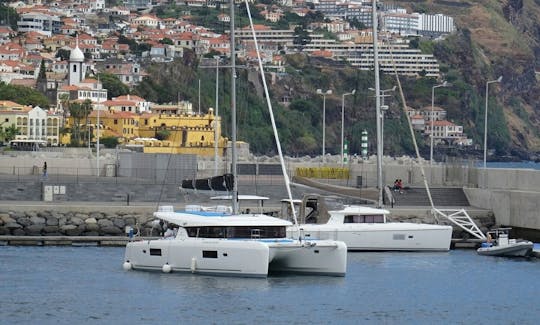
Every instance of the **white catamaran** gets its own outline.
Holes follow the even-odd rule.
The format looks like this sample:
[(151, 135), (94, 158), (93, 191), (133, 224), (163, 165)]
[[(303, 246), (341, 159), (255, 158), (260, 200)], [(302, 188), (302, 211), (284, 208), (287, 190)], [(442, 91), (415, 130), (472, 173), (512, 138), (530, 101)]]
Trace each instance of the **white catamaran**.
[[(224, 177), (224, 183), (220, 185), (220, 179), (212, 178), (215, 186), (227, 188), (232, 184), (232, 214), (227, 208), (220, 211), (208, 211), (204, 207), (193, 205), (184, 211), (174, 211), (171, 206), (161, 206), (154, 216), (177, 228), (176, 236), (154, 240), (139, 240), (127, 243), (123, 267), (127, 270), (132, 269), (162, 270), (164, 272), (176, 271), (220, 275), (259, 277), (266, 277), (270, 271), (306, 274), (345, 276), (347, 261), (347, 248), (344, 242), (331, 240), (304, 240), (300, 238), (287, 238), (286, 227), (294, 225), (290, 222), (258, 213), (252, 214), (238, 214), (238, 195), (236, 177), (236, 122), (234, 44), (234, 2), (231, 0), (231, 56), (232, 76), (231, 80), (232, 138), (232, 177)], [(262, 77), (264, 82), (264, 72), (260, 63)], [(269, 98), (265, 82), (266, 97)], [(280, 152), (279, 139), (276, 140)]]

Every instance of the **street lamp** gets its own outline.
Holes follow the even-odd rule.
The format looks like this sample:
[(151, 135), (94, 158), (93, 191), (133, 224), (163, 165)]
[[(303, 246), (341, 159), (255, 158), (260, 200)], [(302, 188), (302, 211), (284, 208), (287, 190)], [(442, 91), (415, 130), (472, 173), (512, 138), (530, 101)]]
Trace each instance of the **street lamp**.
[(324, 92), (320, 89), (317, 89), (317, 94), (322, 95), (323, 97), (323, 123), (322, 136), (323, 140), (322, 149), (322, 162), (325, 163), (325, 107), (326, 95), (328, 95), (332, 94), (332, 90), (328, 90)]
[[(383, 152), (384, 150), (384, 115), (385, 113), (388, 109), (389, 108), (384, 102), (385, 97), (389, 97), (391, 95), (387, 95), (386, 92), (391, 92), (396, 90), (396, 86), (394, 86), (394, 87), (380, 91), (381, 93), (381, 117), (380, 115), (381, 123), (381, 147), (380, 145), (381, 151), (381, 156), (384, 156)], [(370, 87), (368, 89), (375, 92), (375, 89)]]
[(486, 82), (486, 86), (485, 105), (485, 113), (484, 134), (484, 147), (483, 164), (483, 168), (486, 169), (487, 148), (487, 126), (488, 118), (487, 120), (488, 106), (488, 96), (489, 84), (491, 83), (495, 83), (495, 82), (499, 83), (503, 80), (501, 75), (498, 79)]
[(444, 81), (442, 84), (436, 85), (432, 87), (431, 109), (431, 116), (430, 121), (431, 119), (430, 142), (430, 167), (432, 166), (433, 160), (433, 155), (434, 135), (434, 94), (435, 88), (443, 87), (447, 87), (448, 85), (447, 81)]
[(218, 175), (218, 144), (219, 138), (218, 125), (219, 103), (219, 97), (218, 99), (219, 91), (219, 66), (220, 56), (213, 56), (216, 61), (216, 74), (215, 97), (215, 101), (214, 124), (214, 175)]
[(344, 93), (342, 96), (342, 101), (341, 120), (341, 165), (343, 165), (344, 159), (344, 112), (345, 100), (345, 96), (352, 95), (354, 95), (356, 90), (357, 89), (353, 89), (352, 91), (348, 93)]

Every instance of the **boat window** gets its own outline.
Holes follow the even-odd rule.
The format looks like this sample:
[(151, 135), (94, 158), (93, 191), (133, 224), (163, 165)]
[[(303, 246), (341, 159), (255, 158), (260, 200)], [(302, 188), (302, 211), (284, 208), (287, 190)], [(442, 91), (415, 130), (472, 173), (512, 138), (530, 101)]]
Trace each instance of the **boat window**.
[(203, 258), (218, 258), (218, 256), (217, 251), (204, 251), (202, 252)]
[(161, 256), (161, 249), (156, 249), (150, 248), (150, 255), (153, 256)]
[(185, 227), (189, 237), (210, 238), (235, 238), (239, 239), (260, 238), (282, 238), (286, 237), (286, 230), (285, 226), (241, 226), (229, 227), (216, 226), (212, 227)]
[(405, 240), (405, 235), (403, 234), (393, 234), (393, 239), (396, 240)]
[(344, 223), (384, 223), (384, 216), (382, 215), (345, 215), (344, 219)]

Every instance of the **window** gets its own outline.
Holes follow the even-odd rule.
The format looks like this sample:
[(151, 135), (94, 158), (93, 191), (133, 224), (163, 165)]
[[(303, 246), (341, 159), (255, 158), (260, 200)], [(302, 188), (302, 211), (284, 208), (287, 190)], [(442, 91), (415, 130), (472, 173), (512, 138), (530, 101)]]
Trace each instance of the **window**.
[(161, 249), (152, 249), (151, 247), (150, 251), (150, 255), (153, 256), (159, 256), (163, 255), (161, 253)]
[(203, 258), (217, 258), (218, 256), (217, 251), (204, 251), (202, 252)]

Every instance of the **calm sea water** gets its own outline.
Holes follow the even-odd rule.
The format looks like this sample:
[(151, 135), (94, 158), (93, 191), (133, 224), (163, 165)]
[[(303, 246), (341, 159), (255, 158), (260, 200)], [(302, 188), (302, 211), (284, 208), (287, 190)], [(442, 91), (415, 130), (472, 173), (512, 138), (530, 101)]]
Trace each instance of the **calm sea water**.
[(2, 246), (0, 250), (0, 324), (287, 324), (451, 324), (537, 324), (540, 317), (540, 308), (537, 301), (540, 275), (540, 259), (513, 259), (477, 256), (475, 250), (458, 250), (442, 253), (349, 253), (347, 277), (271, 276), (265, 279), (252, 279), (204, 276), (177, 273), (165, 274), (159, 272), (125, 271), (121, 268), (124, 248), (84, 247), (24, 247)]
[[(521, 162), (487, 162), (486, 165), (489, 168), (520, 168), (535, 169), (540, 170), (540, 163), (537, 163), (533, 161), (525, 161)], [(481, 167), (483, 166), (483, 162), (479, 162), (476, 166)]]

